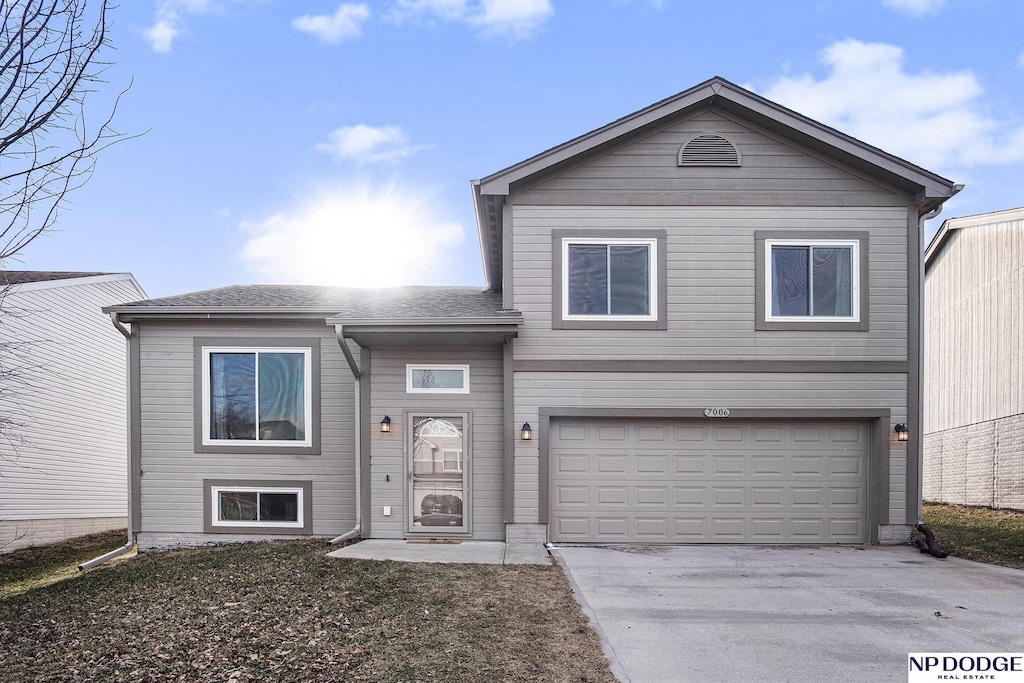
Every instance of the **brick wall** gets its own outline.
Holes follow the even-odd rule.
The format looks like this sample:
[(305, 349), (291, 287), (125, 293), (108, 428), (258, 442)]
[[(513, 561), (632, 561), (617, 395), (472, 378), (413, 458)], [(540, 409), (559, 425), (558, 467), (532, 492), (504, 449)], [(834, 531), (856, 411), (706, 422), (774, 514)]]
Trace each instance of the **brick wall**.
[(0, 552), (9, 552), (22, 548), (48, 544), (94, 533), (126, 528), (126, 516), (104, 518), (74, 518), (52, 519), (14, 520), (0, 521)]
[(923, 496), (925, 501), (1024, 510), (1024, 413), (924, 435)]

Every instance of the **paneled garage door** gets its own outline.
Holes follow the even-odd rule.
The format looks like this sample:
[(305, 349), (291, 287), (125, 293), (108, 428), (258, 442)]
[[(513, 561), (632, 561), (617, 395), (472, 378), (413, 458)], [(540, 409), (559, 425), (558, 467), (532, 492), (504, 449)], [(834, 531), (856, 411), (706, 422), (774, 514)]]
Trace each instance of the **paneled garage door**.
[(553, 419), (550, 424), (550, 538), (557, 542), (700, 543), (861, 543), (866, 541), (867, 476), (869, 425), (864, 422), (738, 422), (723, 420), (652, 422)]

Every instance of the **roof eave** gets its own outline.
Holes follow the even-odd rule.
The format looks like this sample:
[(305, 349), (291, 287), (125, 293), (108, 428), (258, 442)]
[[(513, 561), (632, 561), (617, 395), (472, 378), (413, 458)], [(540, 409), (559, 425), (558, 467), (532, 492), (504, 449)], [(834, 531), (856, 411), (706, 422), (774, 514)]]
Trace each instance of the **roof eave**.
[(918, 166), (764, 98), (719, 77), (715, 77), (692, 88), (488, 176), (476, 182), (480, 195), (508, 195), (514, 183), (569, 161), (596, 148), (692, 107), (712, 104), (730, 110), (740, 110), (749, 117), (751, 113), (771, 126), (783, 128), (815, 146), (826, 146), (842, 157), (873, 167), (879, 174), (891, 176), (921, 199), (917, 205), (932, 204), (923, 213), (931, 210), (957, 192), (953, 182)]
[(254, 320), (278, 320), (283, 321), (322, 320), (337, 313), (337, 308), (289, 307), (242, 307), (220, 306), (162, 306), (118, 305), (101, 308), (104, 313), (116, 313), (121, 320), (128, 322), (145, 319), (182, 320), (205, 320), (209, 319), (247, 321)]

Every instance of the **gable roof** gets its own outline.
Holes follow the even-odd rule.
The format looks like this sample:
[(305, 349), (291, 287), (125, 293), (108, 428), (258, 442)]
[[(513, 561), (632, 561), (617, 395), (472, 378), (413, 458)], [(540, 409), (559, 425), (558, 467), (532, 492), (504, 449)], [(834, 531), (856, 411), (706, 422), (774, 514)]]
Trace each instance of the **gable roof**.
[(949, 180), (773, 102), (718, 76), (696, 86), (483, 178), (472, 182), (485, 273), (490, 289), (501, 290), (501, 243), (504, 201), (517, 183), (565, 165), (613, 144), (625, 136), (656, 126), (667, 118), (698, 108), (712, 105), (736, 114), (761, 126), (881, 179), (914, 195), (919, 215), (933, 211), (962, 187)]
[(948, 219), (942, 223), (939, 230), (932, 239), (925, 250), (925, 268), (927, 269), (942, 250), (944, 246), (956, 231), (968, 228), (989, 226), (994, 224), (1012, 221), (1024, 221), (1024, 207)]

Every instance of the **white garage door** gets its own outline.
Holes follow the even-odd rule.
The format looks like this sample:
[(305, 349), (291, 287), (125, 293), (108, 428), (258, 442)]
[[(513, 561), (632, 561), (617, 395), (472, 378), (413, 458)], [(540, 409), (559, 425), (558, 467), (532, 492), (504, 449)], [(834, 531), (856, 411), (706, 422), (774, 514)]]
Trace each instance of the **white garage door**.
[(552, 420), (550, 427), (550, 537), (556, 542), (705, 543), (862, 543), (866, 541), (868, 423), (858, 422), (759, 422), (711, 421), (637, 422), (596, 420)]

